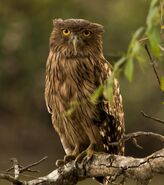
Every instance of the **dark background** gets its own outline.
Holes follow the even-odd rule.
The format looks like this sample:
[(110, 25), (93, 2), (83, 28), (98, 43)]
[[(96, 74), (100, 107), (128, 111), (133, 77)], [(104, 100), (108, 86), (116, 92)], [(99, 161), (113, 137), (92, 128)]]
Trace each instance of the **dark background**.
[[(128, 44), (133, 34), (138, 27), (145, 26), (146, 16), (147, 15), (150, 1), (142, 0), (80, 0), (6, 0), (0, 2), (0, 173), (11, 166), (9, 158), (15, 157), (24, 165), (34, 162), (47, 155), (49, 159), (38, 167), (41, 171), (40, 175), (44, 175), (51, 171), (55, 168), (55, 163), (56, 159), (64, 157), (64, 153), (60, 141), (51, 124), (50, 116), (47, 111), (44, 99), (44, 89), (45, 67), (48, 51), (49, 36), (52, 29), (52, 19), (57, 18), (82, 18), (102, 24), (105, 28), (104, 39), (104, 50), (105, 56), (121, 56), (127, 49)], [(121, 90), (123, 95), (126, 123), (126, 131), (129, 132), (142, 130), (143, 131), (151, 131), (164, 134), (164, 125), (154, 122), (143, 117), (140, 113), (141, 109), (150, 115), (163, 119), (163, 96), (158, 87), (157, 81), (148, 60), (146, 58), (142, 71), (136, 62), (134, 76), (132, 83), (128, 82), (123, 75), (120, 76)], [(126, 155), (141, 157), (145, 156), (161, 148), (162, 144), (158, 141), (151, 138), (144, 137), (138, 140), (139, 144), (143, 146), (143, 150), (136, 148), (130, 141), (127, 145), (126, 150)], [(163, 185), (164, 177), (160, 176), (155, 178), (151, 184), (158, 185)], [(164, 75), (164, 63), (159, 61), (159, 73)], [(96, 184), (95, 181), (85, 181), (80, 184)], [(0, 185), (7, 185), (11, 183), (0, 180)], [(35, 173), (30, 175), (37, 176)], [(133, 182), (128, 183), (133, 185)]]

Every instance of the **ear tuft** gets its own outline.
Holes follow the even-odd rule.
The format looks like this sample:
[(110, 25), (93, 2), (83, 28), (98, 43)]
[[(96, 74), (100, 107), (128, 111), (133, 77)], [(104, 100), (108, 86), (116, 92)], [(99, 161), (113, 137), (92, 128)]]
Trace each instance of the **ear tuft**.
[(53, 19), (53, 25), (56, 26), (56, 24), (59, 24), (63, 22), (63, 19), (59, 18), (55, 19)]
[(95, 28), (97, 30), (100, 32), (104, 32), (104, 26), (103, 26), (100, 24), (96, 23), (92, 23), (92, 24)]

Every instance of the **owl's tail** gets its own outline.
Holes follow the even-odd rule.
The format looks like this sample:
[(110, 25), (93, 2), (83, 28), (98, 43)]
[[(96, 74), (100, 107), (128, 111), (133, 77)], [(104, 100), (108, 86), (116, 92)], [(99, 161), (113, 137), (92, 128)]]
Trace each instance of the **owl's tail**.
[[(122, 122), (118, 119), (117, 119), (113, 116), (109, 114), (106, 114), (106, 117), (104, 123), (103, 121), (99, 127), (100, 133), (102, 137), (104, 149), (105, 149), (105, 152), (111, 154), (124, 155), (125, 144), (122, 138), (123, 138), (124, 130), (124, 124), (123, 120)], [(121, 179), (121, 177), (116, 174), (112, 176), (102, 177), (98, 177), (94, 178), (101, 184), (106, 185), (111, 185), (115, 184), (120, 185), (124, 185), (124, 183), (122, 181), (125, 179)], [(115, 145), (111, 145), (112, 142), (116, 142), (119, 144)]]

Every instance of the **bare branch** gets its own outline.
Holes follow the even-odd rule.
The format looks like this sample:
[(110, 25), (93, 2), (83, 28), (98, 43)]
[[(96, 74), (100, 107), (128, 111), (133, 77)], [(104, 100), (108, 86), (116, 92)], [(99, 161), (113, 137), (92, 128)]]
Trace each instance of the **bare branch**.
[(44, 157), (40, 160), (39, 161), (26, 166), (21, 168), (20, 172), (23, 173), (24, 171), (35, 172), (39, 172), (36, 170), (31, 170), (30, 168), (35, 166), (45, 161), (48, 157), (46, 156)]
[[(161, 90), (161, 85), (160, 78), (157, 71), (155, 62), (152, 56), (151, 55), (148, 47), (146, 43), (144, 46), (147, 53), (149, 57), (150, 61), (151, 64), (155, 75), (157, 79), (160, 90)], [(162, 93), (164, 93), (163, 90)]]
[(156, 133), (150, 132), (144, 132), (140, 131), (138, 132), (130, 133), (125, 135), (124, 138), (126, 142), (127, 140), (139, 137), (144, 136), (150, 136), (160, 140), (162, 142), (164, 142), (164, 136), (161, 135)]
[(44, 157), (40, 160), (36, 162), (31, 164), (24, 167), (23, 166), (18, 164), (18, 162), (16, 158), (12, 158), (11, 160), (13, 163), (13, 167), (11, 167), (5, 171), (8, 172), (14, 169), (15, 179), (19, 179), (18, 178), (21, 173), (28, 171), (26, 172), (37, 172), (37, 173), (41, 171), (37, 170), (34, 170), (30, 168), (33, 167), (41, 163), (47, 159), (48, 157), (46, 156)]
[(0, 179), (9, 180), (7, 181), (11, 182), (16, 185), (24, 185), (22, 181), (18, 180), (17, 180), (12, 176), (8, 174), (0, 174)]
[(40, 177), (36, 179), (28, 181), (23, 181), (15, 180), (12, 176), (4, 174), (0, 174), (0, 179), (5, 179), (12, 182), (16, 185), (74, 185), (80, 180), (90, 177), (108, 176), (115, 177), (110, 179), (114, 184), (119, 178), (136, 180), (138, 184), (148, 184), (153, 177), (158, 174), (164, 174), (164, 148), (158, 151), (147, 157), (143, 158), (135, 158), (109, 154), (103, 153), (96, 153), (90, 161), (86, 158), (83, 159), (82, 163), (75, 166), (73, 161), (53, 171), (49, 174), (43, 177)]
[(163, 120), (156, 118), (153, 117), (148, 115), (142, 111), (141, 110), (141, 114), (145, 117), (157, 122), (164, 124), (164, 120)]
[(20, 172), (18, 162), (16, 158), (11, 158), (11, 162), (13, 163), (14, 174), (14, 178), (17, 180), (19, 177)]
[(146, 132), (138, 131), (140, 132), (128, 133), (130, 134), (125, 134), (124, 137), (119, 140), (120, 141), (114, 142), (112, 142), (108, 145), (114, 146), (118, 146), (119, 142), (122, 142), (122, 140), (126, 141), (132, 139), (132, 140), (136, 147), (140, 148), (141, 149), (143, 148), (139, 145), (138, 144), (136, 139), (137, 137), (146, 136), (150, 136), (155, 138), (161, 141), (162, 142), (164, 142), (164, 136), (161, 135), (156, 133), (150, 132)]
[(132, 140), (135, 146), (140, 149), (143, 149), (143, 147), (139, 145), (136, 138), (132, 138)]
[[(159, 174), (164, 173), (164, 149), (161, 150), (145, 158), (140, 158), (142, 159), (129, 157), (119, 156), (103, 155), (95, 156), (97, 157), (92, 163), (89, 169), (89, 171), (87, 175), (92, 176), (103, 175), (103, 174), (107, 176), (108, 175), (112, 176), (117, 173), (121, 170), (120, 176), (122, 175), (127, 178), (131, 179), (136, 180), (139, 182), (149, 181), (155, 174)], [(112, 163), (109, 163), (110, 159), (112, 159)]]
[(20, 166), (21, 168), (20, 173), (26, 172), (27, 170), (27, 172), (38, 173), (41, 171), (39, 170), (35, 170), (28, 168), (24, 169), (26, 168), (22, 166)]
[[(21, 174), (20, 172), (19, 177), (19, 178), (23, 177), (25, 180), (25, 178), (34, 179), (38, 177), (38, 176), (31, 175), (25, 174)], [(14, 173), (10, 172), (8, 172), (0, 171), (0, 175), (1, 174), (9, 175), (13, 177), (14, 175)], [(27, 172), (29, 172), (28, 170)], [(35, 171), (34, 170), (34, 172), (35, 172)], [(0, 179), (1, 179), (1, 178), (0, 177)]]

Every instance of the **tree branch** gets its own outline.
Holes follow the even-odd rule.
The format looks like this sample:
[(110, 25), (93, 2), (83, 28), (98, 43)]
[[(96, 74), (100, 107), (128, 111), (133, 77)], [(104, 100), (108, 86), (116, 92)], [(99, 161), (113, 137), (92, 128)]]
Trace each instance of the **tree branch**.
[(12, 176), (8, 174), (5, 174), (1, 173), (0, 175), (0, 179), (9, 180), (7, 181), (11, 182), (16, 185), (23, 185), (24, 182), (21, 181), (16, 179)]
[(157, 122), (160, 123), (164, 124), (164, 120), (162, 120), (158, 118), (153, 117), (146, 114), (145, 112), (141, 111), (141, 114), (145, 117)]
[(127, 134), (124, 136), (124, 140), (127, 141), (127, 140), (139, 137), (144, 136), (150, 136), (155, 138), (161, 141), (162, 142), (164, 142), (164, 136), (161, 135), (156, 133), (151, 132), (147, 132), (140, 131), (136, 132)]
[(157, 71), (155, 61), (151, 55), (151, 54), (147, 45), (146, 43), (144, 46), (149, 58), (151, 64), (155, 75), (160, 89), (163, 94), (164, 94), (164, 93), (161, 89), (161, 83), (159, 75)]
[(46, 156), (44, 157), (40, 160), (37, 162), (33, 163), (21, 168), (20, 171), (22, 173), (26, 171), (33, 172), (39, 172), (35, 170), (31, 170), (30, 168), (35, 166), (41, 163), (47, 159), (49, 157)]
[(132, 179), (137, 181), (137, 183), (148, 184), (153, 177), (158, 174), (164, 174), (164, 148), (145, 158), (135, 158), (109, 154), (103, 153), (99, 153), (95, 154), (91, 160), (88, 160), (86, 156), (81, 163), (75, 166), (73, 161), (69, 163), (64, 166), (57, 169), (45, 176), (37, 178), (33, 180), (27, 181), (16, 180), (15, 178), (10, 175), (6, 174), (0, 174), (0, 179), (5, 179), (11, 182), (15, 185), (74, 185), (80, 180), (91, 177), (108, 176), (112, 177), (109, 182), (116, 182), (120, 178)]

